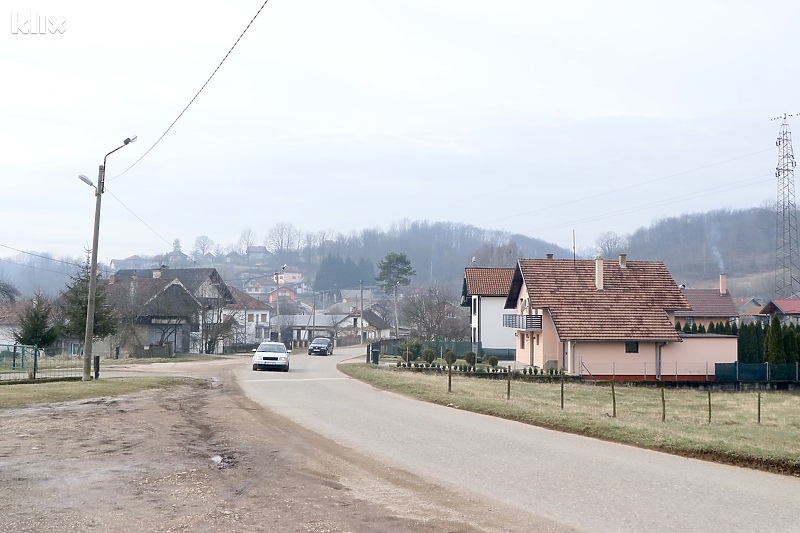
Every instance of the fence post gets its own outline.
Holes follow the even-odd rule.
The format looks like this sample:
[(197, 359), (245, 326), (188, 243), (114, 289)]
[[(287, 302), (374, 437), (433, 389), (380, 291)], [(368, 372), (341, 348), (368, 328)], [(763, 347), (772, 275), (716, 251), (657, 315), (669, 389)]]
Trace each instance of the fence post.
[(661, 393), (662, 413), (662, 423), (666, 422), (665, 421), (666, 416), (665, 397), (665, 392), (663, 386), (661, 389)]
[(739, 363), (738, 359), (737, 359), (735, 367), (736, 380), (738, 383), (739, 379)]
[(38, 347), (34, 349), (34, 354), (33, 375), (33, 379), (36, 379), (36, 375), (38, 370), (38, 357), (39, 351)]
[(508, 365), (508, 369), (507, 390), (507, 399), (509, 399), (510, 401), (511, 383), (511, 365)]
[(647, 365), (645, 360), (644, 362), (644, 380), (646, 383), (647, 379), (647, 372), (646, 367)]
[(616, 418), (617, 414), (616, 407), (615, 384), (613, 380), (611, 384), (612, 398), (612, 418)]
[(709, 388), (708, 393), (708, 424), (711, 424), (712, 411), (711, 396), (711, 391)]
[(763, 363), (766, 365), (766, 381), (770, 381), (770, 367), (768, 362)]
[(452, 377), (452, 364), (448, 364), (448, 393), (452, 392), (451, 391)]
[(761, 393), (759, 390), (758, 395), (758, 423), (760, 426), (761, 422)]
[(561, 410), (564, 410), (564, 379), (562, 374), (561, 385)]

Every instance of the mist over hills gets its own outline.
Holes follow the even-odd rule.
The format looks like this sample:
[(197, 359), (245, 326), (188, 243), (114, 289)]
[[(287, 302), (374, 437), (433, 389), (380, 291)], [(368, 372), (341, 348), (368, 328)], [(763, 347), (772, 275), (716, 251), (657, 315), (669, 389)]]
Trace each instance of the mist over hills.
[[(389, 252), (405, 252), (416, 271), (413, 285), (445, 284), (459, 291), (464, 267), (472, 265), (490, 267), (513, 266), (519, 257), (540, 258), (551, 252), (557, 258), (572, 258), (573, 251), (539, 239), (503, 231), (481, 229), (469, 224), (404, 220), (391, 225), (390, 230), (366, 229), (345, 234), (306, 233), (289, 223), (281, 223), (268, 230), (264, 243), (270, 252), (266, 258), (255, 262), (244, 253), (248, 247), (241, 242), (226, 246), (215, 244), (215, 260), (203, 260), (198, 250), (183, 250), (187, 257), (182, 264), (170, 264), (174, 267), (213, 266), (218, 268), (226, 281), (235, 282), (245, 272), (251, 276), (257, 271), (269, 272), (285, 263), (298, 267), (308, 279), (313, 279), (322, 259), (330, 255), (378, 264)], [(773, 209), (764, 207), (738, 210), (721, 209), (660, 219), (627, 235), (619, 235), (610, 231), (602, 235), (593, 247), (579, 250), (577, 258), (591, 258), (597, 255), (612, 259), (625, 252), (630, 260), (659, 260), (664, 262), (676, 281), (689, 287), (715, 287), (722, 272), (728, 276), (728, 287), (735, 296), (771, 297), (774, 290), (776, 215)], [(0, 277), (14, 284), (26, 298), (38, 290), (48, 296), (56, 296), (67, 284), (85, 258), (54, 257), (44, 253), (22, 253), (0, 261)], [(111, 271), (108, 265), (101, 265), (101, 271), (108, 275)], [(154, 256), (154, 262), (169, 256)], [(365, 286), (374, 280), (364, 280)]]

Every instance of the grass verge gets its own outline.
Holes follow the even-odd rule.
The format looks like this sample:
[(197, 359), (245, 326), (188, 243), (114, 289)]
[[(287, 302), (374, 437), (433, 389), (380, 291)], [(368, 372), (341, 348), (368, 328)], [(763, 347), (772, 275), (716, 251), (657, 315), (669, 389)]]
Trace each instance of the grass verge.
[(206, 382), (202, 380), (179, 377), (125, 377), (86, 381), (57, 381), (41, 383), (16, 384), (0, 387), (0, 408), (15, 408), (47, 403), (53, 403), (109, 396), (113, 397), (153, 389), (160, 389), (186, 385), (193, 386), (205, 386)]
[(685, 456), (800, 477), (800, 397), (797, 393), (770, 391), (761, 393), (761, 424), (758, 423), (758, 392), (712, 392), (711, 423), (708, 422), (708, 391), (694, 389), (664, 389), (664, 404), (661, 389), (616, 385), (613, 394), (609, 384), (568, 383), (564, 385), (564, 409), (561, 408), (561, 383), (511, 381), (511, 398), (507, 399), (507, 383), (505, 379), (484, 379), (453, 375), (452, 392), (447, 392), (447, 373), (427, 373), (350, 363), (339, 365), (341, 371), (355, 378), (381, 388), (433, 403), (509, 419), (538, 426)]

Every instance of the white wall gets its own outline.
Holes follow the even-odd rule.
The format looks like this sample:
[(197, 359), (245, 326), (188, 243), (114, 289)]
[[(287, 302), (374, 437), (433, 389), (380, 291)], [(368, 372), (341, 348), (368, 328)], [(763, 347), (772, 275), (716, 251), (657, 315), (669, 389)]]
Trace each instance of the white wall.
[(509, 310), (503, 309), (507, 298), (503, 297), (495, 297), (479, 296), (479, 302), (478, 317), (480, 332), (480, 339), (484, 348), (494, 348), (515, 349), (515, 329), (502, 326), (502, 318), (504, 314), (514, 314), (516, 310)]

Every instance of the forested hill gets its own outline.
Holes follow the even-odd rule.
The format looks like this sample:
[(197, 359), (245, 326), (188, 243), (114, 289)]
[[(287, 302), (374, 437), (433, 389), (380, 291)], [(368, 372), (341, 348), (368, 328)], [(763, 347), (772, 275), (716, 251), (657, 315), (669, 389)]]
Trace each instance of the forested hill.
[(598, 252), (609, 258), (615, 257), (620, 253), (627, 253), (630, 260), (662, 260), (678, 284), (699, 287), (712, 287), (717, 283), (721, 272), (727, 275), (731, 292), (736, 296), (752, 296), (771, 297), (774, 286), (776, 227), (776, 212), (770, 208), (751, 208), (743, 210), (717, 210), (660, 219), (646, 228), (641, 228), (629, 235), (619, 236), (609, 232), (598, 241)]
[(572, 257), (573, 252), (542, 240), (507, 232), (481, 229), (467, 224), (443, 222), (413, 221), (403, 221), (393, 224), (389, 230), (367, 229), (347, 235), (341, 235), (321, 243), (315, 253), (309, 254), (307, 249), (300, 252), (308, 266), (313, 268), (314, 256), (322, 260), (327, 254), (357, 260), (365, 258), (375, 265), (391, 252), (401, 252), (406, 254), (416, 272), (414, 285), (425, 285), (433, 283), (455, 284), (460, 288), (466, 266), (504, 267), (514, 266), (519, 257), (543, 257), (550, 252), (558, 258)]

